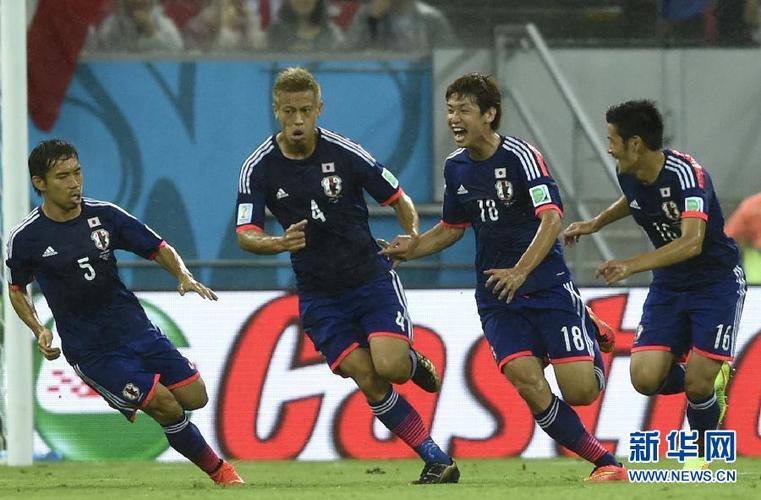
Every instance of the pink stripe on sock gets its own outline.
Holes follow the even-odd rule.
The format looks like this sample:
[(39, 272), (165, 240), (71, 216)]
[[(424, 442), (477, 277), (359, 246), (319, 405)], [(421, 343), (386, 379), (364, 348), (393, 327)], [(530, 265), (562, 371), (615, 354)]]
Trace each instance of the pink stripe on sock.
[(192, 458), (192, 461), (201, 469), (207, 473), (210, 474), (216, 471), (219, 467), (220, 463), (220, 459), (216, 453), (207, 445), (196, 456)]
[(602, 456), (608, 452), (597, 439), (586, 431), (576, 442), (572, 450), (581, 457), (593, 463), (597, 461)]
[(417, 412), (410, 412), (397, 427), (393, 429), (393, 433), (398, 436), (407, 444), (414, 449), (429, 437), (429, 433)]

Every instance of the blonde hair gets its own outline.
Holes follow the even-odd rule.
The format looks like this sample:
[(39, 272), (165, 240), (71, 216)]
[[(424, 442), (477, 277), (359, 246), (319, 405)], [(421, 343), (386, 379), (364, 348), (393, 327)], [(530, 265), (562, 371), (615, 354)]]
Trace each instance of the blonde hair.
[(318, 82), (312, 73), (305, 69), (300, 67), (290, 67), (280, 72), (278, 75), (272, 90), (273, 101), (277, 101), (277, 92), (284, 92), (291, 93), (312, 90), (318, 102), (321, 100), (321, 90)]

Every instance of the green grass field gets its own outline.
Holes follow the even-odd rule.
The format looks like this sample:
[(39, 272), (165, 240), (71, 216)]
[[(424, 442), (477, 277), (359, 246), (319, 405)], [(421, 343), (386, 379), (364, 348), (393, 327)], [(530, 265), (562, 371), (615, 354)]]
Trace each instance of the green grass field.
[[(737, 484), (591, 484), (581, 481), (590, 471), (588, 463), (572, 459), (549, 459), (463, 460), (458, 462), (462, 475), (460, 484), (416, 486), (408, 484), (420, 472), (421, 464), (414, 460), (307, 462), (241, 462), (236, 464), (239, 472), (250, 484), (244, 487), (223, 489), (216, 487), (193, 466), (185, 463), (119, 462), (71, 462), (43, 463), (27, 468), (0, 467), (0, 499), (89, 499), (93, 500), (157, 498), (168, 499), (244, 498), (307, 499), (382, 499), (387, 500), (416, 499), (531, 499), (588, 500), (597, 498), (630, 500), (662, 498), (673, 499), (761, 499), (761, 459), (742, 458), (730, 467), (738, 471)], [(657, 468), (678, 468), (674, 462), (662, 461)]]

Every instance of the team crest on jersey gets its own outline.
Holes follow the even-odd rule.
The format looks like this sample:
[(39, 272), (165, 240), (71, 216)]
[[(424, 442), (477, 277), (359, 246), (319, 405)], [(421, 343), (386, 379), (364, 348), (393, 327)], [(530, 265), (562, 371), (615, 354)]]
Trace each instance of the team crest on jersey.
[(511, 182), (505, 179), (501, 179), (496, 181), (495, 185), (497, 197), (507, 206), (513, 205), (514, 200), (514, 190), (513, 186)]
[(674, 221), (678, 221), (680, 218), (680, 213), (677, 205), (674, 201), (670, 200), (663, 203), (662, 205), (662, 209), (665, 215), (669, 220)]
[(141, 391), (137, 386), (132, 383), (127, 383), (123, 389), (122, 394), (124, 398), (130, 401), (135, 401), (139, 399), (141, 395)]
[(104, 251), (108, 249), (110, 241), (109, 232), (102, 228), (94, 230), (91, 234), (91, 238), (96, 246), (99, 250)]
[(321, 184), (326, 195), (330, 198), (339, 198), (342, 190), (342, 178), (336, 175), (332, 175), (322, 178)]

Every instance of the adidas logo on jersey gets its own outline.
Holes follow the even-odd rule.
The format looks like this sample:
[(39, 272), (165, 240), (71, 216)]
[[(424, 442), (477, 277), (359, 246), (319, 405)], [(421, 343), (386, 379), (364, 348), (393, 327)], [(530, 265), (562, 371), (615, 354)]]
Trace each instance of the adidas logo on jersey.
[(279, 188), (276, 194), (276, 199), (282, 199), (289, 196), (287, 192), (286, 192), (281, 188)]
[(58, 252), (54, 250), (51, 246), (48, 246), (42, 255), (43, 258), (46, 257), (54, 256), (58, 254)]
[(638, 209), (639, 211), (640, 207), (638, 203), (637, 200), (633, 200), (629, 205), (630, 207), (634, 209)]
[(469, 191), (462, 185), (460, 185), (457, 191), (457, 194), (467, 194)]

